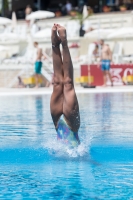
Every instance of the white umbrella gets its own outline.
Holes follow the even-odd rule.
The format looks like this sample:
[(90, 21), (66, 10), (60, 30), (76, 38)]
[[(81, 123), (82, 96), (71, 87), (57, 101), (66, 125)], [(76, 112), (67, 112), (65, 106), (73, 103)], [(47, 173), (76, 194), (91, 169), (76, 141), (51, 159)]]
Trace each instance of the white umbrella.
[(109, 39), (113, 38), (124, 37), (133, 37), (133, 28), (131, 27), (124, 27), (126, 28), (117, 29), (117, 32), (116, 30), (114, 31), (110, 34), (109, 34), (107, 38)]
[(100, 38), (104, 39), (105, 38), (112, 32), (113, 32), (113, 29), (96, 29), (92, 31), (91, 31), (87, 33), (86, 33), (84, 37), (89, 37), (96, 38)]
[(34, 36), (34, 38), (42, 39), (42, 38), (46, 39), (44, 38), (50, 38), (51, 36), (51, 29), (49, 28), (45, 28), (47, 29), (44, 29), (40, 31), (37, 32)]
[(4, 17), (0, 17), (0, 25), (12, 24), (10, 23), (13, 22), (9, 19)]
[(52, 12), (46, 11), (35, 11), (37, 12), (33, 12), (26, 17), (27, 20), (30, 20), (41, 19), (54, 17), (56, 15)]
[(86, 19), (88, 15), (88, 10), (86, 5), (84, 5), (83, 10), (83, 14), (82, 12), (83, 18), (84, 19)]
[(14, 33), (4, 33), (0, 34), (0, 40), (4, 40), (2, 39), (7, 40), (14, 40), (18, 41), (18, 35)]
[(0, 46), (0, 51), (4, 51), (9, 50), (9, 47), (4, 46)]
[(12, 26), (14, 29), (17, 25), (17, 21), (16, 14), (14, 11), (12, 14)]

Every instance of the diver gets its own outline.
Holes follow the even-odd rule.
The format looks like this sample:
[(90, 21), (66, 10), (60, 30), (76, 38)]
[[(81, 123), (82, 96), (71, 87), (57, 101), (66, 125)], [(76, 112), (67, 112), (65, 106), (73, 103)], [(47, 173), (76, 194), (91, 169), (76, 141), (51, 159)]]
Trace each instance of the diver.
[[(78, 132), (80, 125), (80, 120), (79, 107), (77, 98), (74, 87), (73, 74), (73, 66), (68, 46), (67, 41), (66, 29), (58, 24), (54, 24), (54, 25), (52, 29), (52, 34), (51, 38), (52, 42), (53, 64), (54, 71), (53, 80), (52, 85), (53, 83), (53, 92), (51, 98), (50, 109), (51, 107), (51, 114), (55, 127), (57, 134), (57, 139), (62, 141), (62, 142), (71, 146), (74, 147), (78, 146), (80, 143)], [(60, 47), (60, 43), (62, 46), (62, 53), (61, 55)]]

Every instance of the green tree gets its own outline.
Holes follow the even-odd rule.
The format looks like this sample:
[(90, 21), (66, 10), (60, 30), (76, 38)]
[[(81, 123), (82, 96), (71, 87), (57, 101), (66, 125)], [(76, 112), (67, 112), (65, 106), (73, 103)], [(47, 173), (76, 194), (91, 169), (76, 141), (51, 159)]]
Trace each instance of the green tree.
[[(80, 24), (80, 28), (79, 35), (82, 36), (82, 34), (83, 28), (82, 30), (84, 22), (84, 21), (90, 17), (93, 13), (92, 14), (92, 10), (90, 10), (89, 9), (88, 14), (85, 18), (84, 15), (82, 13), (78, 12), (76, 12), (75, 16), (71, 17), (71, 20), (78, 20)], [(83, 35), (84, 35), (84, 34), (83, 33)]]
[(8, 12), (9, 7), (8, 0), (2, 0), (2, 9), (0, 13), (3, 15), (1, 16), (5, 16)]
[(4, 3), (3, 8), (4, 6), (4, 10), (8, 10), (9, 9), (8, 0), (4, 0), (3, 5)]
[(88, 14), (88, 16), (84, 18), (83, 14), (79, 12), (76, 12), (76, 15), (70, 19), (74, 20), (78, 20), (80, 24), (80, 26), (82, 26), (84, 22), (88, 17), (89, 19), (90, 14)]

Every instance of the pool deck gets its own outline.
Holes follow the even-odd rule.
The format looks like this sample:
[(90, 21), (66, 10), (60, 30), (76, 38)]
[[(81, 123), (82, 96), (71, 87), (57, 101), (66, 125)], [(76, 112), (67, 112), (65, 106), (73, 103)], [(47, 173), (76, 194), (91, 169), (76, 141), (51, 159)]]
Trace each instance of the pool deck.
[[(13, 96), (30, 95), (40, 95), (51, 94), (52, 92), (52, 87), (48, 88), (37, 88), (39, 89), (33, 88), (0, 88), (0, 96)], [(76, 92), (77, 94), (86, 93), (132, 93), (133, 91), (133, 86), (117, 86), (113, 87), (103, 87), (89, 88), (75, 87)]]

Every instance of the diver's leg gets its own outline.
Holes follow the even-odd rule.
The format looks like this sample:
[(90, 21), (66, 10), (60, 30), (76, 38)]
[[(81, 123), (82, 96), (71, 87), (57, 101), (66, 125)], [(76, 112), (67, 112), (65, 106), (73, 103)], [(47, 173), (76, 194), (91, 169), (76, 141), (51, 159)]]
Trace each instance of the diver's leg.
[(63, 64), (64, 82), (64, 94), (63, 109), (63, 113), (68, 124), (72, 130), (73, 131), (77, 133), (80, 125), (80, 121), (79, 108), (78, 102), (74, 88), (73, 73), (73, 66), (69, 50), (67, 43), (67, 39), (66, 32), (65, 28), (59, 25), (57, 25), (57, 29), (62, 43), (63, 49)]
[(63, 113), (63, 100), (64, 102), (63, 93), (63, 77), (62, 62), (60, 50), (59, 46), (60, 42), (60, 40), (58, 36), (57, 35), (57, 29), (55, 25), (54, 25), (52, 29), (52, 37), (51, 35), (52, 44), (53, 62), (54, 73), (53, 80), (53, 92), (51, 97), (51, 101), (50, 105), (52, 118), (54, 123), (55, 127), (57, 127), (57, 124), (60, 117)]

